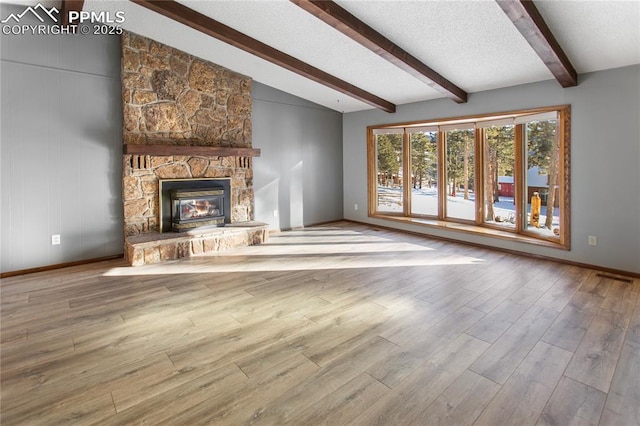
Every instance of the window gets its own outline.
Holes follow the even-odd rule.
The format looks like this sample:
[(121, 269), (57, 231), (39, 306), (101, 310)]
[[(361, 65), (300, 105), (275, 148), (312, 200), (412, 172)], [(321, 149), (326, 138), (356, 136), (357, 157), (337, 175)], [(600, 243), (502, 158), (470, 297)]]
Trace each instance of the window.
[(527, 231), (543, 236), (550, 237), (559, 234), (560, 221), (559, 204), (559, 176), (560, 170), (559, 139), (557, 135), (557, 118), (539, 117), (534, 120), (527, 122), (524, 126), (526, 149), (526, 173), (524, 177), (527, 199), (527, 205), (528, 219), (525, 224)]
[(377, 166), (377, 210), (381, 212), (403, 212), (403, 198), (402, 194), (403, 188), (403, 131), (398, 131), (388, 130), (375, 133), (375, 147)]
[(412, 215), (420, 216), (437, 217), (438, 213), (439, 186), (438, 181), (438, 148), (437, 144), (438, 136), (437, 128), (425, 128), (423, 129), (412, 129), (410, 134), (411, 154), (411, 211)]
[(516, 151), (513, 119), (510, 123), (503, 124), (497, 123), (483, 123), (482, 127), (483, 171), (484, 193), (483, 216), (484, 223), (512, 230), (516, 230), (517, 205), (515, 191), (515, 155)]
[(447, 218), (475, 221), (475, 191), (475, 133), (473, 128), (468, 129), (456, 125), (454, 129), (443, 131), (446, 159), (446, 185), (447, 193), (445, 209)]
[(570, 106), (562, 106), (487, 115), (370, 127), (368, 148), (370, 197), (369, 215), (396, 220), (410, 220), (430, 226), (447, 226), (448, 222), (460, 224), (457, 228), (473, 232), (482, 229), (482, 234), (506, 237), (511, 233), (516, 239), (569, 249), (569, 170), (569, 128)]

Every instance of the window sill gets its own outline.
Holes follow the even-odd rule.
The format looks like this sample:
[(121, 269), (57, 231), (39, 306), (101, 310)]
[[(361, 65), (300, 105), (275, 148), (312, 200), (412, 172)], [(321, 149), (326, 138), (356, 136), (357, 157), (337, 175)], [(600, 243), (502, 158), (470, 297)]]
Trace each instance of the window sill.
[(569, 250), (569, 248), (559, 242), (541, 239), (496, 229), (467, 224), (427, 219), (379, 214), (373, 214), (369, 216), (376, 219), (386, 220), (438, 229), (451, 231), (473, 235), (523, 243), (546, 247), (564, 250)]

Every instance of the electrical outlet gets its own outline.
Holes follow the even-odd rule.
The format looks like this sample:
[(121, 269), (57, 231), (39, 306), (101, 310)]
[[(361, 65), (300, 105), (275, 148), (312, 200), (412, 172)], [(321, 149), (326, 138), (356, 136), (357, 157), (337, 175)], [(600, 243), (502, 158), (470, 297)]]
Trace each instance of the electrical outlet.
[(595, 236), (590, 235), (589, 237), (588, 235), (588, 244), (591, 246), (597, 246), (597, 237)]
[(61, 238), (59, 234), (56, 234), (51, 236), (51, 244), (53, 245), (57, 245), (61, 244)]
[(354, 204), (354, 210), (356, 210), (357, 212), (358, 208), (358, 204), (356, 204), (358, 203)]
[(273, 210), (273, 215), (274, 217), (278, 217), (278, 210), (276, 209), (277, 210)]

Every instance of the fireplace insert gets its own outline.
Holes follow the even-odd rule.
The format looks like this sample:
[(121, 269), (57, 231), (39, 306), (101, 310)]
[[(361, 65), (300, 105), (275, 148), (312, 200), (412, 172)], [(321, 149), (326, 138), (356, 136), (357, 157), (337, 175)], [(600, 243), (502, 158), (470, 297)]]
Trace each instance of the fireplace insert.
[(170, 191), (171, 203), (171, 229), (174, 231), (183, 231), (203, 227), (224, 226), (225, 220), (224, 189), (216, 188), (180, 189), (174, 189)]

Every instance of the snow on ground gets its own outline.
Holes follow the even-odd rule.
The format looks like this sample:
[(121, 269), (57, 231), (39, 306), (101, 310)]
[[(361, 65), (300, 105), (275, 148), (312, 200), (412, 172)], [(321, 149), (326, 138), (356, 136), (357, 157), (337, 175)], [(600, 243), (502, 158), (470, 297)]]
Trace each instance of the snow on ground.
[[(447, 215), (452, 218), (474, 220), (475, 216), (475, 196), (473, 192), (469, 192), (469, 200), (464, 200), (464, 191), (460, 190), (455, 197), (447, 195)], [(437, 196), (437, 187), (432, 188), (412, 189), (412, 213), (436, 216), (438, 211)], [(395, 188), (378, 186), (378, 210), (388, 212), (402, 212), (402, 188)], [(492, 224), (502, 226), (508, 229), (515, 229), (515, 205), (512, 197), (500, 197), (499, 202), (494, 203), (494, 215), (503, 219), (503, 222), (489, 222)], [(553, 236), (553, 228), (559, 228), (559, 209), (555, 207), (553, 220), (552, 229), (538, 228), (528, 226), (527, 230), (546, 237)], [(540, 216), (542, 225), (546, 218), (546, 206), (542, 206)], [(530, 203), (527, 207), (530, 213)]]

